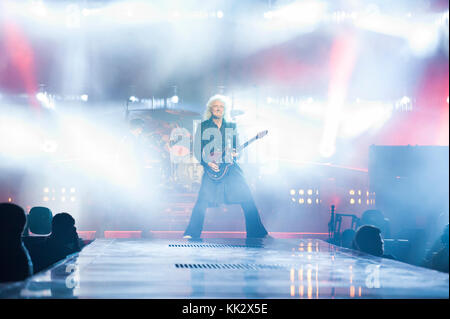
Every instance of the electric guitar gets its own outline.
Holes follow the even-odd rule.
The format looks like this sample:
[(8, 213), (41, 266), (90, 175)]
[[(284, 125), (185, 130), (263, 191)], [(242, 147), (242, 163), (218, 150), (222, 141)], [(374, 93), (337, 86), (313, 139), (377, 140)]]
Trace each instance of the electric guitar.
[[(205, 171), (208, 176), (214, 181), (218, 181), (225, 177), (231, 166), (235, 164), (236, 161), (234, 157), (232, 161), (223, 163), (217, 163), (217, 159), (222, 159), (225, 151), (221, 152), (217, 152), (210, 154), (209, 158), (212, 159), (209, 161), (216, 163), (219, 169), (216, 173), (209, 165), (205, 166)], [(238, 147), (236, 150), (236, 154), (240, 152), (249, 145), (258, 139), (262, 138), (268, 134), (268, 129), (259, 133), (254, 137)]]

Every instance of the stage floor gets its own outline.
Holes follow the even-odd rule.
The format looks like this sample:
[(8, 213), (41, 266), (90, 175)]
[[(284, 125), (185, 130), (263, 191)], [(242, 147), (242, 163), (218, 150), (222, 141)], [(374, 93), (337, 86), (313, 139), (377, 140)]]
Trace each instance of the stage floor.
[(318, 239), (273, 239), (257, 240), (212, 238), (198, 241), (179, 239), (98, 239), (76, 254), (25, 281), (12, 284), (0, 284), (0, 298), (167, 298), (171, 299), (186, 298), (248, 298), (252, 299), (267, 298), (302, 298), (306, 299), (331, 298), (449, 298), (449, 278), (447, 274), (395, 261), (373, 257), (335, 246)]

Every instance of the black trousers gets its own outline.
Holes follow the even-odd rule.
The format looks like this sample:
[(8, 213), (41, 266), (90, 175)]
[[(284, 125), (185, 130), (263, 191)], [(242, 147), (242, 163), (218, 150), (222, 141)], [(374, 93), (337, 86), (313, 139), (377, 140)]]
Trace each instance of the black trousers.
[[(239, 203), (244, 211), (247, 236), (247, 238), (260, 238), (264, 237), (268, 233), (262, 223), (256, 206), (252, 198), (249, 198), (247, 201)], [(203, 227), (204, 219), (206, 210), (208, 207), (208, 199), (202, 198), (202, 194), (200, 194), (194, 207), (192, 213), (189, 224), (184, 234), (185, 236), (188, 235), (194, 238), (199, 238), (201, 234)]]

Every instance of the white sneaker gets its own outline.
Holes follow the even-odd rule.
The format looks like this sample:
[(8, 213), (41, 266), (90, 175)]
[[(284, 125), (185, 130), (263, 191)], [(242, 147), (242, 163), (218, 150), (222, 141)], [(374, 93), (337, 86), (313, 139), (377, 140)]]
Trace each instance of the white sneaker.
[(188, 235), (182, 237), (185, 239), (192, 239), (192, 236)]

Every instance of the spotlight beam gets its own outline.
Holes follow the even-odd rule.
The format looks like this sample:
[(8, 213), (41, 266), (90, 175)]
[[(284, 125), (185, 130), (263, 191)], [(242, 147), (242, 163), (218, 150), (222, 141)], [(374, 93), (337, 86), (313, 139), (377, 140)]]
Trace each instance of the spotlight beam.
[(330, 69), (331, 71), (329, 89), (329, 98), (325, 118), (324, 130), (320, 147), (321, 154), (325, 157), (329, 157), (333, 155), (335, 151), (335, 145), (341, 119), (341, 115), (347, 92), (348, 84), (355, 62), (357, 55), (357, 39), (355, 35), (344, 34), (337, 38), (332, 46), (330, 60)]

